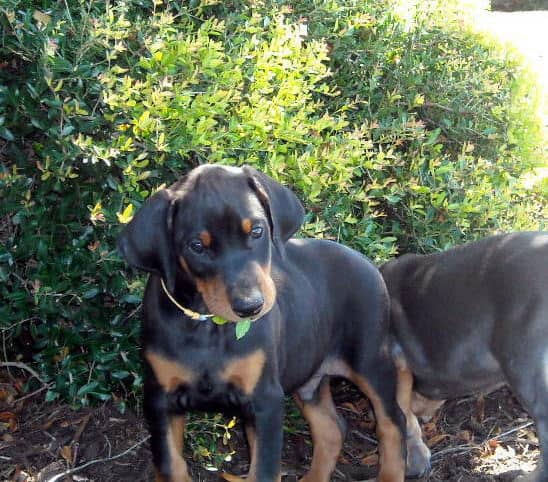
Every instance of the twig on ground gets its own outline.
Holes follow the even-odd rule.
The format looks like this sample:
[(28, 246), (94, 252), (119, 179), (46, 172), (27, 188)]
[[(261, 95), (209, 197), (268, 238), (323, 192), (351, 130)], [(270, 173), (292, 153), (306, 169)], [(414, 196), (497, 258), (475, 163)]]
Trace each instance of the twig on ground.
[(18, 368), (26, 371), (32, 375), (35, 378), (43, 385), (48, 385), (38, 374), (36, 371), (26, 364), (22, 362), (0, 362), (0, 368), (5, 367), (10, 368), (8, 367)]
[(71, 442), (71, 444), (73, 444), (78, 443), (81, 436), (90, 419), (92, 414), (88, 412), (88, 414), (84, 416), (78, 428), (75, 433)]
[(378, 445), (378, 441), (373, 438), (366, 435), (357, 430), (352, 430), (352, 434), (357, 436), (357, 437), (367, 441), (375, 445)]
[(126, 455), (149, 440), (150, 436), (148, 436), (143, 439), (130, 447), (124, 451), (114, 456), (101, 459), (95, 459), (87, 462), (77, 467), (67, 470), (48, 479), (46, 482), (56, 482), (67, 476), (77, 472), (97, 463), (102, 463), (112, 461), (122, 457)]
[(433, 461), (443, 455), (450, 453), (464, 453), (475, 450), (481, 450), (480, 444), (476, 445), (462, 445), (454, 447), (450, 447), (439, 451), (432, 454), (431, 459)]
[(534, 424), (531, 420), (529, 422), (514, 428), (506, 432), (504, 432), (488, 439), (486, 441), (498, 439), (501, 439), (507, 436), (520, 430), (528, 427)]
[(500, 441), (506, 437), (518, 431), (533, 425), (532, 420), (526, 423), (507, 431), (497, 435), (493, 437), (489, 437), (485, 439), (481, 442), (476, 444), (472, 444), (462, 445), (454, 447), (449, 447), (434, 453), (432, 453), (432, 459), (433, 461), (443, 455), (450, 453), (464, 453), (469, 452), (475, 450), (482, 450), (482, 446), (492, 440), (498, 440)]
[(40, 388), (17, 399), (13, 402), (14, 405), (22, 401), (38, 394), (47, 389), (52, 385), (50, 384), (45, 384)]

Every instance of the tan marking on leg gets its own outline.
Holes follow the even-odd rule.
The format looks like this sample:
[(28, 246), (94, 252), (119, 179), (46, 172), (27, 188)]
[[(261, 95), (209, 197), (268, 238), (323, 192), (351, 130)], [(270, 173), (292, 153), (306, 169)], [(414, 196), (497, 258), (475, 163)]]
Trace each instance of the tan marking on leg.
[(220, 378), (225, 381), (232, 384), (242, 390), (244, 394), (251, 395), (262, 374), (263, 369), (266, 359), (265, 351), (259, 349), (241, 358), (230, 360), (220, 374)]
[(403, 442), (401, 432), (395, 424), (388, 416), (385, 411), (382, 401), (376, 392), (362, 375), (352, 372), (351, 379), (369, 399), (373, 407), (376, 420), (376, 428), (379, 444), (379, 459), (378, 482), (403, 482), (405, 477), (405, 461), (402, 454), (402, 450)]
[(155, 482), (193, 482), (189, 474), (187, 465), (182, 455), (185, 421), (183, 416), (174, 416), (170, 418), (169, 425), (166, 436), (170, 460), (170, 472), (169, 476), (164, 475), (156, 471), (155, 478)]
[(229, 482), (249, 482), (249, 480), (245, 477), (238, 476), (227, 472), (222, 472), (220, 475), (221, 478)]
[(225, 472), (221, 473), (221, 477), (226, 480), (230, 482), (248, 482), (251, 480), (255, 480), (256, 476), (257, 454), (256, 440), (256, 436), (254, 427), (250, 424), (245, 424), (245, 432), (249, 447), (249, 458), (250, 462), (249, 469), (247, 476), (243, 477), (235, 475)]
[(413, 377), (412, 372), (407, 368), (397, 370), (397, 400), (406, 417), (407, 445), (407, 474), (414, 477), (421, 476), (430, 469), (430, 451), (423, 441), (421, 427), (412, 409)]
[(209, 248), (211, 245), (212, 241), (212, 237), (208, 230), (203, 230), (199, 235), (199, 237), (205, 247)]
[(302, 477), (301, 482), (329, 482), (331, 474), (335, 468), (336, 464), (343, 442), (343, 435), (338, 424), (338, 415), (332, 399), (329, 382), (328, 380), (323, 380), (318, 391), (318, 402), (304, 402), (297, 394), (295, 398), (298, 405), (310, 426), (313, 443), (313, 456), (311, 466), (308, 472)]
[(241, 225), (242, 229), (245, 234), (249, 234), (251, 231), (252, 227), (252, 223), (250, 219), (248, 218), (244, 218), (241, 223)]
[(436, 412), (443, 404), (445, 400), (433, 400), (429, 399), (414, 391), (412, 395), (411, 402), (411, 409), (414, 414), (422, 419), (428, 420), (434, 416)]
[(157, 380), (166, 392), (170, 392), (176, 389), (179, 385), (186, 384), (190, 384), (195, 378), (194, 373), (188, 368), (173, 360), (170, 360), (159, 354), (153, 352), (149, 350), (150, 351), (145, 351), (144, 356), (151, 366)]
[(246, 436), (248, 442), (249, 448), (249, 452), (250, 464), (249, 468), (248, 477), (253, 479), (256, 477), (257, 455), (257, 448), (255, 428), (251, 424), (246, 424), (245, 428)]

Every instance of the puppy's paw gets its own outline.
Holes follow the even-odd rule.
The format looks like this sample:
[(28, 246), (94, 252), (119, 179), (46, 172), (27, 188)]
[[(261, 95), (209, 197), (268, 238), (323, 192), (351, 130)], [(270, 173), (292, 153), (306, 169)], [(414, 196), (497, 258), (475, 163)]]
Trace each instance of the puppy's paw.
[(407, 457), (406, 478), (411, 479), (416, 479), (421, 478), (430, 472), (431, 468), (430, 459), (431, 455), (430, 451), (422, 440), (412, 439), (408, 439), (407, 448)]

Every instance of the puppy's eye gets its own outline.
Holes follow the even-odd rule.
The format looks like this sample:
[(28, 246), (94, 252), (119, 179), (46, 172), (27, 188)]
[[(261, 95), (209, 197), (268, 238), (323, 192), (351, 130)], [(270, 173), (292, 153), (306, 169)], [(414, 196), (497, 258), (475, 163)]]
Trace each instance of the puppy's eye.
[(254, 227), (253, 227), (250, 234), (252, 238), (257, 239), (263, 236), (263, 228), (260, 226), (256, 226)]
[(188, 245), (190, 250), (194, 253), (197, 254), (202, 254), (204, 251), (204, 246), (201, 240), (196, 239), (191, 241), (190, 241)]

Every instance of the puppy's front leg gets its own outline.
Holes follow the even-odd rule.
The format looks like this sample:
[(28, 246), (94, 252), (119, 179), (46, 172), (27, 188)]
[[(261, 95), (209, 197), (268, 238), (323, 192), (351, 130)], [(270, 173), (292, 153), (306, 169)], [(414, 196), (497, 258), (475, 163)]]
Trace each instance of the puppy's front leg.
[(148, 423), (151, 436), (151, 448), (155, 470), (155, 482), (192, 482), (186, 463), (182, 456), (182, 452), (185, 423), (184, 415), (169, 413), (167, 396), (161, 387), (155, 384), (145, 384), (144, 397), (144, 413)]
[(283, 439), (283, 405), (284, 395), (281, 387), (277, 385), (268, 387), (264, 390), (257, 390), (253, 398), (252, 405), (255, 437), (253, 451), (257, 458), (252, 464), (252, 469), (248, 481), (253, 482), (276, 482), (281, 480), (281, 458)]

